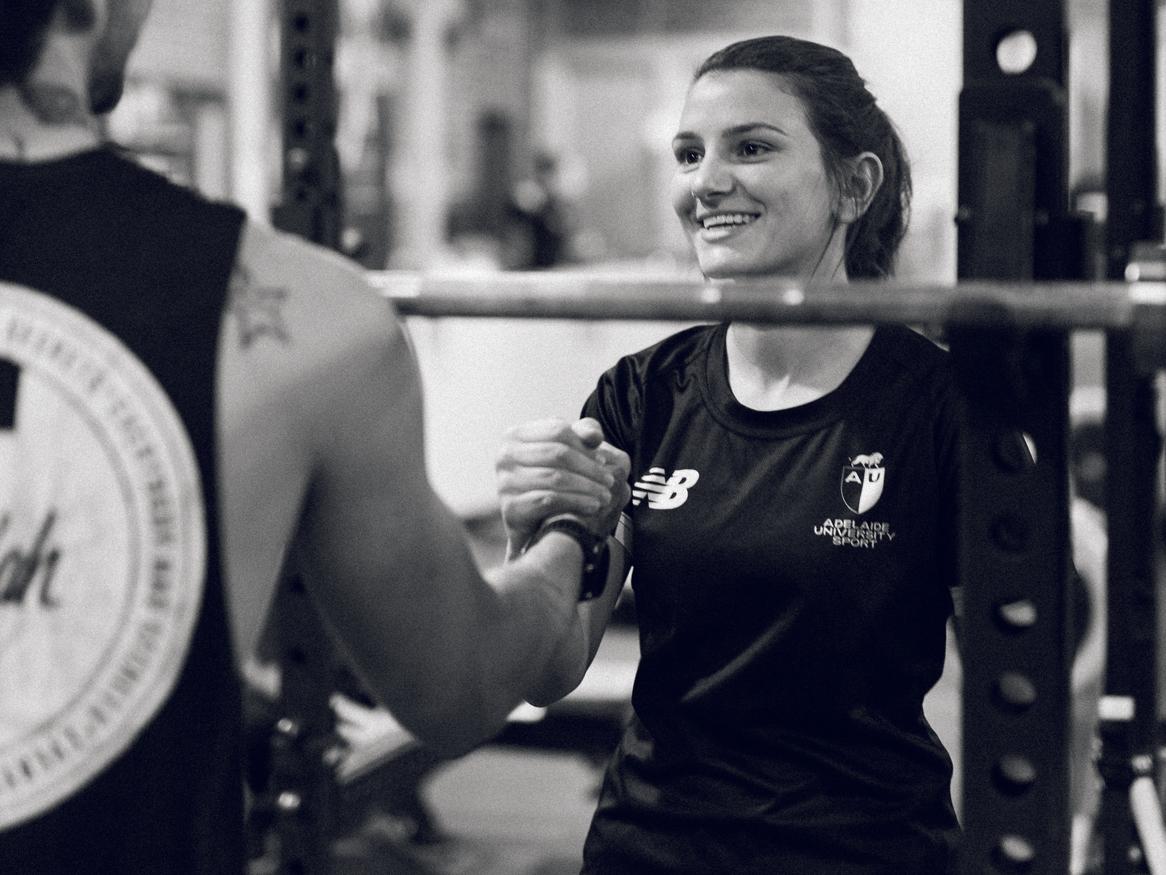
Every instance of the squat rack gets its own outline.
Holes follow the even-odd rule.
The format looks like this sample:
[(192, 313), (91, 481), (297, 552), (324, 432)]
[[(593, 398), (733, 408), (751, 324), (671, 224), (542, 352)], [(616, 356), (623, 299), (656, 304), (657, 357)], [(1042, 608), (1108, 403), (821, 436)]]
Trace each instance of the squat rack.
[[(1108, 648), (1099, 769), (1104, 785), (1099, 823), (1106, 875), (1141, 872), (1143, 844), (1131, 818), (1130, 790), (1138, 777), (1157, 780), (1158, 745), (1156, 651), (1159, 436), (1156, 429), (1153, 375), (1166, 364), (1166, 285), (1125, 281), (1135, 243), (1160, 239), (1154, 142), (1155, 0), (1110, 0), (1110, 90), (1123, 96), (1109, 106), (1106, 246), (1107, 282), (1084, 282), (1086, 223), (1068, 209), (1066, 0), (964, 0), (964, 81), (959, 114), (958, 287), (807, 288), (778, 283), (716, 287), (671, 277), (636, 279), (638, 295), (628, 296), (629, 279), (580, 274), (496, 274), (474, 278), (382, 273), (373, 276), (403, 315), (710, 321), (737, 319), (782, 322), (914, 322), (945, 326), (966, 407), (969, 438), (962, 449), (960, 578), (964, 593), (963, 872), (1065, 875), (1069, 858), (1069, 722), (1072, 616), (1069, 606), (1068, 333), (1089, 327), (1106, 331), (1108, 561)], [(323, 647), (301, 588), (290, 571), (281, 592), (283, 689), (276, 775), (283, 872), (325, 872), (334, 782), (332, 719), (327, 704), (331, 651)], [(336, 0), (281, 0), (285, 202), (275, 212), (278, 225), (334, 248), (339, 237), (340, 207), (332, 62), (337, 32)], [(1036, 52), (1028, 69), (1006, 74), (997, 61), (997, 46), (1009, 34), (1029, 34)], [(1005, 435), (1027, 433), (1037, 450), (1034, 465), (1010, 452)]]

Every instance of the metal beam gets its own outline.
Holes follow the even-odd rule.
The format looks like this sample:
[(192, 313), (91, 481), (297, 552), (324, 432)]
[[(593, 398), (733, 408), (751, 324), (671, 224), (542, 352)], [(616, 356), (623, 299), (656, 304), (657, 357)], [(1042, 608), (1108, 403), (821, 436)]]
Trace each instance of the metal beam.
[(857, 282), (835, 286), (808, 286), (796, 281), (774, 280), (717, 284), (674, 274), (638, 275), (608, 275), (586, 271), (452, 273), (448, 275), (402, 272), (370, 272), (368, 280), (392, 301), (401, 315), (431, 317), (477, 317), (606, 320), (751, 321), (782, 323), (867, 323), (952, 324), (1007, 327), (1037, 327), (1063, 329), (1135, 329), (1149, 333), (1166, 329), (1166, 282), (962, 282), (957, 285), (930, 283)]

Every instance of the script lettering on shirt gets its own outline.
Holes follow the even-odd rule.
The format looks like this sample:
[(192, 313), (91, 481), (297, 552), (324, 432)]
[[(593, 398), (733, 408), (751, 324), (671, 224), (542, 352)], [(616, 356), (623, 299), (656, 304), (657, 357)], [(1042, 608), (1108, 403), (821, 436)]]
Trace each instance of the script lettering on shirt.
[(11, 514), (0, 515), (0, 605), (10, 603), (26, 605), (31, 593), (38, 592), (39, 604), (47, 608), (57, 607), (59, 602), (52, 587), (54, 576), (61, 558), (61, 549), (51, 545), (52, 530), (56, 520), (56, 510), (50, 510), (46, 515), (29, 547), (10, 543)]

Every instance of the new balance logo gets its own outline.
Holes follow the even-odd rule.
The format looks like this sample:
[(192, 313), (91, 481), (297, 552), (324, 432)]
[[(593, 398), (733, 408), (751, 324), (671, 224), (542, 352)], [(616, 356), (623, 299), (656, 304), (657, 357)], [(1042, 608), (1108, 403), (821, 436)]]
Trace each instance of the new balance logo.
[(635, 483), (632, 492), (632, 504), (637, 507), (646, 496), (649, 508), (664, 510), (677, 508), (687, 501), (690, 488), (699, 480), (699, 472), (693, 469), (678, 469), (666, 477), (664, 468), (652, 467), (649, 472), (642, 475)]

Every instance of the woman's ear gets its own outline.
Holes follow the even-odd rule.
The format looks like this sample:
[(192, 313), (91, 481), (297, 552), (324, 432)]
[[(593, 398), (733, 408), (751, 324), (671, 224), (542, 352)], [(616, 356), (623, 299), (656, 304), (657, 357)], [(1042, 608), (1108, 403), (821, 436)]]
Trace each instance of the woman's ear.
[(881, 160), (873, 152), (863, 152), (847, 162), (848, 170), (837, 211), (838, 220), (844, 224), (850, 224), (858, 220), (866, 211), (882, 183), (884, 175)]

